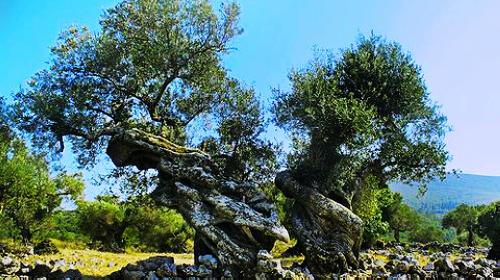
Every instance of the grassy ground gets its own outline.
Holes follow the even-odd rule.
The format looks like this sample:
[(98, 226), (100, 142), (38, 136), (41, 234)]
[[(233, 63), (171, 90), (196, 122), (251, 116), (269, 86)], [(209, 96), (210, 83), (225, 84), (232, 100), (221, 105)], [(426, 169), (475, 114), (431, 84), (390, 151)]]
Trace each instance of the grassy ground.
[(42, 256), (34, 255), (24, 259), (23, 261), (27, 263), (34, 264), (37, 259), (47, 264), (51, 262), (54, 263), (64, 258), (67, 265), (60, 268), (64, 271), (68, 269), (70, 265), (72, 265), (86, 276), (105, 276), (119, 270), (123, 267), (130, 263), (134, 263), (140, 260), (144, 260), (154, 256), (165, 256), (174, 257), (175, 264), (193, 264), (193, 254), (175, 254), (169, 253), (165, 254), (155, 253), (122, 253), (124, 254), (103, 252), (92, 250), (84, 250), (62, 249), (60, 253), (58, 254)]
[[(71, 268), (78, 270), (88, 278), (107, 276), (114, 272), (119, 270), (128, 264), (147, 259), (156, 256), (166, 256), (173, 257), (176, 264), (187, 264), (191, 265), (195, 262), (193, 254), (154, 253), (138, 253), (134, 252), (120, 253), (116, 253), (102, 252), (94, 250), (83, 250), (77, 246), (71, 246), (71, 244), (62, 244), (54, 239), (56, 246), (60, 248), (60, 253), (51, 255), (34, 255), (26, 257), (23, 262), (34, 265), (36, 260), (40, 260), (47, 265), (55, 263), (63, 259), (66, 265), (59, 268), (65, 271)], [(275, 257), (279, 257), (281, 253), (296, 243), (294, 241), (288, 244), (278, 241), (271, 252)], [(282, 263), (286, 266), (295, 261), (302, 261), (304, 257), (288, 258), (282, 259)]]

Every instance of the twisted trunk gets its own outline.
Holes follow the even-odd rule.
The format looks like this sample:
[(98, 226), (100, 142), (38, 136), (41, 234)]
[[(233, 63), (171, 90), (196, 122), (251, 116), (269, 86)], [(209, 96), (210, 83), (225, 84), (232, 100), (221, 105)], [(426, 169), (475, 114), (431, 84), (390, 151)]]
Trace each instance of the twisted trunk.
[(289, 171), (285, 171), (278, 174), (275, 181), (276, 185), (287, 197), (295, 199), (295, 202), (290, 213), (291, 226), (294, 231), (299, 249), (305, 255), (305, 263), (312, 273), (316, 275), (326, 275), (331, 273), (346, 272), (350, 267), (357, 268), (361, 237), (362, 223), (361, 219), (345, 206), (323, 195), (316, 190), (312, 188), (301, 185), (293, 179)]
[(272, 203), (268, 202), (264, 194), (251, 182), (236, 182), (221, 176), (217, 166), (212, 162), (209, 155), (197, 149), (191, 149), (176, 145), (163, 138), (133, 129), (113, 136), (109, 143), (107, 153), (113, 161), (116, 166), (125, 166), (132, 165), (142, 169), (152, 168), (157, 170), (159, 175), (159, 184), (151, 195), (156, 202), (162, 205), (177, 209), (188, 223), (196, 230), (195, 247), (195, 256), (210, 254), (218, 259), (217, 276), (236, 277), (251, 277), (257, 262), (256, 256), (259, 250), (269, 250), (273, 247), (275, 240), (289, 241), (288, 233), (279, 221), (277, 212)]

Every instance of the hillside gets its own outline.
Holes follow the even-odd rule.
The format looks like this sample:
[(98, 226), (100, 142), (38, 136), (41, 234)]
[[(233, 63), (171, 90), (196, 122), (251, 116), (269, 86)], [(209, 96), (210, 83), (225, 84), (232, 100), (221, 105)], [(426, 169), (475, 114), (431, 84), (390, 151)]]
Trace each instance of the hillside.
[(438, 215), (442, 215), (463, 203), (471, 205), (487, 204), (500, 199), (500, 177), (492, 176), (486, 176), (467, 174), (461, 174), (457, 176), (451, 176), (442, 182), (438, 180), (433, 182), (428, 185), (427, 192), (422, 196), (418, 196), (418, 186), (411, 186), (396, 182), (390, 184), (390, 189), (395, 192), (400, 192), (403, 196), (404, 201), (414, 209)]

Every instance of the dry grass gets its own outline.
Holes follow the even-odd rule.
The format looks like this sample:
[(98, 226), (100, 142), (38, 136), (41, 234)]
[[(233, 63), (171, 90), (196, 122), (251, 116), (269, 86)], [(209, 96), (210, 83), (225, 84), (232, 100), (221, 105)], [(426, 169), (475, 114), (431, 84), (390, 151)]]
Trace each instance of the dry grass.
[(123, 267), (130, 263), (134, 263), (138, 261), (147, 259), (156, 256), (166, 256), (173, 257), (176, 264), (193, 264), (193, 254), (178, 254), (168, 253), (164, 254), (160, 253), (122, 253), (124, 254), (103, 252), (92, 250), (80, 250), (62, 249), (60, 253), (58, 254), (42, 256), (35, 255), (27, 257), (23, 261), (27, 263), (34, 264), (36, 259), (40, 260), (47, 264), (56, 262), (64, 258), (67, 265), (60, 268), (64, 271), (68, 269), (71, 264), (84, 275), (89, 276), (105, 276), (119, 270)]

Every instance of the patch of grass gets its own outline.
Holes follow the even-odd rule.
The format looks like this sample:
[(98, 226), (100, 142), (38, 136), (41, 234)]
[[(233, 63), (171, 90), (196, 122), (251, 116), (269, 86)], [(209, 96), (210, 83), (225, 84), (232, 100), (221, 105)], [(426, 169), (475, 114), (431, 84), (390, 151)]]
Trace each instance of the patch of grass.
[(126, 253), (122, 254), (103, 252), (92, 250), (81, 250), (61, 249), (60, 254), (48, 255), (44, 256), (34, 255), (23, 259), (24, 263), (34, 264), (36, 259), (40, 260), (47, 264), (49, 264), (65, 258), (66, 266), (61, 268), (63, 271), (68, 270), (70, 263), (84, 275), (89, 276), (105, 276), (119, 270), (128, 264), (147, 259), (156, 256), (166, 256), (173, 257), (176, 264), (193, 264), (194, 258), (192, 254), (155, 253)]

